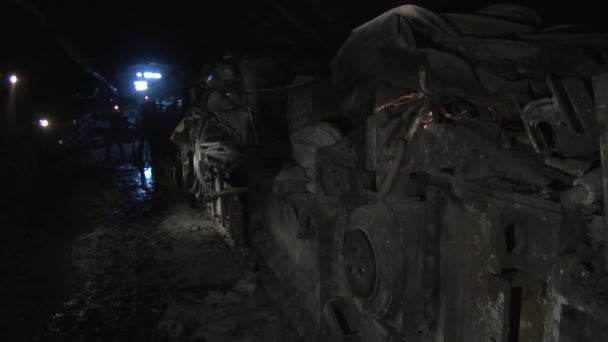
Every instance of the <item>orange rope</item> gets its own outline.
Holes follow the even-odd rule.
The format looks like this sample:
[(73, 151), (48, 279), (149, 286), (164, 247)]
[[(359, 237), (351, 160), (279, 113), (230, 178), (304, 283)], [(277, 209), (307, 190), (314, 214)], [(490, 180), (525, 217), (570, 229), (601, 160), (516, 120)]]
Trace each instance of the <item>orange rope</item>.
[(414, 93), (406, 94), (391, 101), (375, 108), (375, 113), (378, 113), (390, 107), (398, 106), (416, 101), (422, 99), (425, 95), (420, 92), (416, 92)]

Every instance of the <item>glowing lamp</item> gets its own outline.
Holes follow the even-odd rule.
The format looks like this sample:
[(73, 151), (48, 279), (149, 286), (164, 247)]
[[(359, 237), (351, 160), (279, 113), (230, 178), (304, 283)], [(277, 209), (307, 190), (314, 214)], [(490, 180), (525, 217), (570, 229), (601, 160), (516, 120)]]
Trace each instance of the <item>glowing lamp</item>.
[(162, 78), (162, 75), (159, 73), (148, 72), (144, 72), (143, 74), (144, 78), (149, 79), (158, 79)]
[(135, 90), (138, 91), (144, 91), (148, 89), (148, 82), (146, 81), (136, 81), (134, 82)]

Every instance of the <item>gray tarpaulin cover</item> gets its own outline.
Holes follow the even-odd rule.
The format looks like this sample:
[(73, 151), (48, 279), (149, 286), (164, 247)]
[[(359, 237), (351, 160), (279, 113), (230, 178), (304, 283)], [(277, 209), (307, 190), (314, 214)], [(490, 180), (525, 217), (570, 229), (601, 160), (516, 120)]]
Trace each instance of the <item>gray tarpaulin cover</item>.
[(364, 81), (379, 80), (404, 89), (418, 89), (420, 84), (419, 71), (421, 67), (426, 67), (428, 91), (442, 95), (467, 97), (472, 99), (526, 102), (536, 98), (547, 90), (544, 81), (548, 74), (567, 75), (596, 73), (605, 62), (608, 34), (591, 38), (587, 35), (570, 33), (567, 28), (539, 29), (540, 21), (535, 13), (525, 8), (513, 5), (495, 6), (483, 9), (474, 14), (437, 14), (414, 5), (405, 5), (392, 10), (355, 29), (341, 48), (332, 62), (332, 72), (335, 84), (349, 89)]

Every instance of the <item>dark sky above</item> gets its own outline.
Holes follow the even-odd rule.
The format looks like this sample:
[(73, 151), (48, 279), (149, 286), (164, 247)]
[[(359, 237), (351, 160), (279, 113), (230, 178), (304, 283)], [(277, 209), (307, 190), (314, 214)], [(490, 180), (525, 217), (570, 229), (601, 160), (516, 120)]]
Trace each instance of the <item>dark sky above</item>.
[[(73, 44), (86, 63), (115, 83), (115, 75), (130, 65), (143, 62), (168, 63), (198, 70), (204, 63), (220, 56), (227, 50), (256, 50), (268, 48), (302, 51), (329, 59), (353, 28), (391, 8), (407, 3), (414, 3), (438, 11), (467, 12), (483, 5), (502, 1), (416, 1), (370, 0), (366, 1), (328, 0), (232, 0), (202, 1), (82, 0), (27, 0), (41, 12), (46, 22), (53, 24), (53, 29)], [(3, 19), (2, 24), (4, 50), (0, 60), (0, 73), (6, 73), (9, 69), (34, 71), (39, 76), (36, 83), (49, 89), (55, 87), (70, 92), (86, 81), (79, 68), (35, 17), (16, 4), (19, 0), (3, 0)], [(605, 20), (597, 2), (559, 2), (533, 0), (519, 2), (535, 9), (547, 23), (583, 23), (601, 30)]]

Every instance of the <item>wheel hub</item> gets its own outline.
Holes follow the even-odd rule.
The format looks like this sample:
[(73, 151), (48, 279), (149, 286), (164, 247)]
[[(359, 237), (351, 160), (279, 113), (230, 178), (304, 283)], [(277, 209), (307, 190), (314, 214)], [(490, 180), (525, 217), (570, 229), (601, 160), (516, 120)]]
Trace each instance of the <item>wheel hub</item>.
[(362, 298), (368, 298), (372, 296), (375, 289), (377, 278), (376, 262), (373, 249), (370, 240), (362, 230), (356, 229), (348, 233), (345, 242), (344, 249), (345, 267), (346, 275), (350, 286), (355, 296)]

